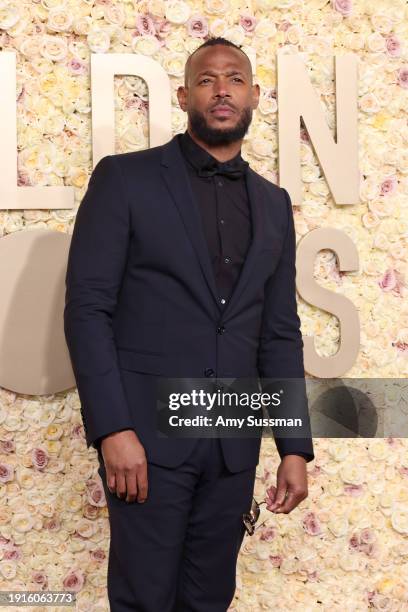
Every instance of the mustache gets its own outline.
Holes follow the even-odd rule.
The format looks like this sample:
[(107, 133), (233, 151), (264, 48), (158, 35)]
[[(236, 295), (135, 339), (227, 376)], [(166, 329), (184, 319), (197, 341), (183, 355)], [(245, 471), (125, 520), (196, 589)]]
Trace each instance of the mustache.
[(213, 106), (212, 106), (210, 110), (213, 110), (221, 106), (230, 108), (235, 111), (236, 111), (236, 108), (228, 102), (222, 101), (223, 102), (218, 102)]

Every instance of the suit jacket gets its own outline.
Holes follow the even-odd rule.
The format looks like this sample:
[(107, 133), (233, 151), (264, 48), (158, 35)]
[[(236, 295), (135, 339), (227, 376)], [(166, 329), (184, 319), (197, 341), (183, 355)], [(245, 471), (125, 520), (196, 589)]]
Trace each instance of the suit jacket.
[[(253, 237), (246, 259), (230, 300), (221, 313), (216, 285), (197, 203), (194, 198), (177, 138), (173, 137), (168, 143), (145, 150), (106, 156), (94, 168), (84, 197), (78, 209), (68, 257), (64, 319), (64, 329), (80, 399), (87, 446), (94, 445), (97, 439), (114, 431), (133, 428), (144, 446), (148, 460), (172, 468), (183, 462), (198, 440), (191, 438), (158, 438), (156, 427), (157, 377), (253, 377), (271, 377), (304, 378), (303, 347), (296, 301), (295, 276), (295, 234), (291, 202), (286, 190), (265, 179), (249, 167), (247, 175), (247, 186), (252, 215)], [(230, 471), (240, 471), (258, 464), (261, 437), (220, 438), (224, 456)], [(314, 458), (311, 436), (303, 438), (275, 438), (279, 455), (302, 451)]]

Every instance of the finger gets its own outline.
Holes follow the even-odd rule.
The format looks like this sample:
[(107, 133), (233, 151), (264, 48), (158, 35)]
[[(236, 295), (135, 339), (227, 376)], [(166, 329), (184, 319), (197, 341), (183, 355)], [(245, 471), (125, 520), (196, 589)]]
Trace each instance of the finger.
[(137, 472), (137, 502), (142, 503), (146, 500), (148, 492), (147, 464), (146, 462)]
[(295, 488), (288, 491), (288, 495), (283, 505), (279, 508), (278, 512), (289, 512), (295, 508), (302, 501), (307, 498), (308, 492), (301, 488)]
[(276, 513), (288, 513), (294, 509), (299, 503), (302, 500), (295, 493), (291, 492), (289, 492), (284, 502), (281, 506), (276, 509)]
[(273, 503), (269, 505), (269, 509), (273, 511), (282, 504), (285, 500), (286, 493), (287, 491), (287, 487), (286, 483), (279, 485), (277, 491), (274, 502)]
[(109, 472), (111, 471), (106, 470), (107, 480), (107, 486), (109, 490), (112, 494), (116, 494), (116, 477), (114, 472)]
[(126, 480), (124, 471), (117, 471), (116, 474), (116, 494), (118, 498), (123, 499), (126, 495)]
[(135, 502), (137, 493), (137, 476), (135, 470), (130, 470), (126, 475), (126, 489), (127, 493), (126, 498), (126, 502)]

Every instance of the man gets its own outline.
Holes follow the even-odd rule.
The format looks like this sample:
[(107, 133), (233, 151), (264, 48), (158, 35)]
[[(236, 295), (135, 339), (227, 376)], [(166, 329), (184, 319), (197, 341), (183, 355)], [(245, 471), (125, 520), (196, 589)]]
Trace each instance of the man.
[[(242, 516), (251, 506), (256, 468), (259, 461), (260, 438), (159, 438), (156, 429), (156, 383), (159, 377), (200, 377), (212, 379), (232, 377), (304, 377), (302, 344), (295, 292), (295, 234), (289, 193), (255, 173), (240, 155), (241, 145), (259, 101), (259, 86), (253, 84), (250, 60), (239, 47), (222, 38), (209, 39), (190, 56), (186, 64), (185, 85), (178, 88), (178, 102), (188, 116), (188, 129), (163, 145), (142, 151), (103, 157), (95, 168), (77, 215), (70, 249), (66, 281), (65, 331), (78, 388), (88, 448), (92, 443), (98, 450), (99, 470), (107, 497), (111, 535), (108, 572), (108, 594), (112, 612), (226, 612), (234, 596), (237, 557), (244, 533)], [(314, 458), (311, 438), (281, 438), (275, 440), (282, 460), (278, 472), (274, 511), (288, 513), (307, 496), (306, 462)]]

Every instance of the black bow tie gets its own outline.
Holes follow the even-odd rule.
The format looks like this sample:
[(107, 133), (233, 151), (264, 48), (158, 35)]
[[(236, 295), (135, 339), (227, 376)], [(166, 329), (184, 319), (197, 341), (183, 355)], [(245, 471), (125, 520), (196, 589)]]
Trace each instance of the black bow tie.
[(198, 175), (202, 177), (210, 177), (216, 174), (227, 176), (233, 179), (238, 179), (246, 173), (249, 163), (241, 158), (233, 162), (229, 161), (225, 162), (220, 162), (216, 160), (211, 160), (202, 167), (198, 169)]

